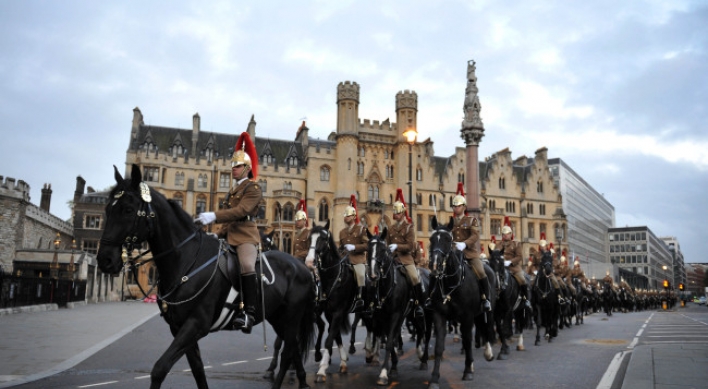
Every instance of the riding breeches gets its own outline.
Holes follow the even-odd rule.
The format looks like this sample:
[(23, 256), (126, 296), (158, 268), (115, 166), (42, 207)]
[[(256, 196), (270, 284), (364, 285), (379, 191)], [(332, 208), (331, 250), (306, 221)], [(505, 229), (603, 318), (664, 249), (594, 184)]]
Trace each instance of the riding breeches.
[(522, 270), (520, 269), (517, 271), (512, 273), (512, 274), (516, 279), (519, 286), (523, 286), (526, 285), (525, 274), (526, 273)]
[(558, 281), (555, 275), (556, 274), (551, 274), (550, 278), (553, 285), (556, 290), (560, 289), (560, 286)]
[(245, 275), (255, 273), (255, 265), (258, 253), (257, 248), (255, 244), (248, 243), (244, 243), (236, 246), (236, 251), (238, 255), (239, 260), (241, 269), (241, 274)]
[(485, 272), (484, 269), (482, 261), (478, 258), (473, 258), (470, 260), (468, 260), (475, 273), (477, 276), (478, 280), (481, 280), (487, 277)]
[(414, 286), (420, 283), (417, 270), (415, 265), (404, 265), (407, 274), (412, 286)]
[(577, 291), (575, 287), (571, 284), (573, 283), (566, 283), (567, 287), (573, 296), (577, 295)]
[(365, 279), (366, 265), (364, 264), (353, 264), (353, 269), (355, 273), (356, 282), (358, 287), (364, 287), (365, 285)]

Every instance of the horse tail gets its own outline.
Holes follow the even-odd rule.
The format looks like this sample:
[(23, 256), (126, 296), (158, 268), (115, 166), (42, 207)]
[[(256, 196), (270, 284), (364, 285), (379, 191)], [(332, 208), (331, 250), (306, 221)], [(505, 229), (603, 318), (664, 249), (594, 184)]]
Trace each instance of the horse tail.
[(301, 318), (299, 331), (298, 342), (300, 353), (303, 363), (307, 360), (309, 351), (313, 346), (315, 342), (316, 330), (316, 323), (315, 302), (313, 298), (311, 299), (308, 298), (305, 307), (304, 313)]

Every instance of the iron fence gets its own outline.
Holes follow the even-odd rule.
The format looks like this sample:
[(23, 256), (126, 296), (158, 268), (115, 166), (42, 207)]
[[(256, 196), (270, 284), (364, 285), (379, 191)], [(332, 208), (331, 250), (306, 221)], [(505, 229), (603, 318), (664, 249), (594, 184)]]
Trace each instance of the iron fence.
[(69, 302), (85, 301), (86, 292), (86, 280), (80, 280), (53, 279), (45, 278), (33, 278), (2, 275), (0, 278), (0, 308), (9, 308), (25, 306), (56, 303), (60, 307), (66, 307)]

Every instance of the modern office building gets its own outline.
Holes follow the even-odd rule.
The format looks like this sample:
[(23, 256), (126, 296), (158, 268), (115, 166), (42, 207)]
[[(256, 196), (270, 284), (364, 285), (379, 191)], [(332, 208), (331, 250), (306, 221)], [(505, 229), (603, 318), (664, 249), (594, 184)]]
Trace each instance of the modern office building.
[(666, 237), (659, 237), (667, 245), (669, 249), (672, 254), (673, 260), (673, 264), (672, 285), (678, 285), (681, 283), (686, 284), (687, 280), (684, 259), (683, 253), (682, 253), (678, 239), (675, 237), (670, 236)]
[(608, 267), (616, 283), (623, 277), (631, 286), (637, 288), (658, 290), (663, 288), (663, 280), (670, 280), (674, 279), (673, 260), (673, 254), (666, 243), (658, 237), (646, 226), (610, 228), (608, 234), (610, 262), (617, 268), (617, 272)]
[[(602, 278), (611, 264), (608, 255), (608, 229), (615, 227), (615, 211), (613, 205), (600, 194), (563, 160), (559, 158), (548, 159), (548, 165), (556, 185), (560, 188), (560, 193), (562, 197), (562, 211), (567, 221), (567, 237), (564, 237), (570, 250), (569, 255), (579, 260), (588, 277)], [(565, 233), (562, 229), (553, 233), (556, 235)]]

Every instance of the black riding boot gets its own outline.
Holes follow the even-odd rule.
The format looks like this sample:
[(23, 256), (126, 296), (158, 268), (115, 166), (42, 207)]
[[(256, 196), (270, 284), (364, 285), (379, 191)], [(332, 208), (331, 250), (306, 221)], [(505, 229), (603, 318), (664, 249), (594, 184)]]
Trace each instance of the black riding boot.
[(556, 291), (558, 295), (558, 300), (561, 305), (565, 304), (565, 301), (563, 297), (563, 293), (561, 289), (559, 288), (560, 289), (556, 289)]
[(434, 290), (435, 290), (437, 283), (437, 277), (432, 277), (430, 278), (429, 289), (429, 293), (425, 301), (424, 305), (425, 309), (432, 309), (432, 295)]
[(415, 301), (414, 302), (414, 317), (424, 317), (424, 313), (423, 308), (421, 304), (423, 295), (422, 287), (422, 283), (419, 283), (413, 287), (413, 293)]
[(357, 293), (352, 310), (352, 312), (359, 312), (364, 306), (364, 302), (362, 296), (364, 287), (357, 287)]
[(252, 327), (254, 323), (254, 318), (256, 310), (257, 292), (257, 278), (255, 273), (253, 274), (243, 275), (241, 280), (242, 284), (241, 286), (243, 293), (242, 299), (244, 303), (244, 309), (240, 311), (234, 320), (233, 323), (235, 329), (240, 329), (247, 334), (251, 333)]
[(528, 286), (525, 284), (520, 286), (520, 292), (522, 296), (522, 299), (527, 308), (532, 308), (530, 302), (527, 297), (528, 295)]
[(479, 281), (482, 303), (482, 307), (484, 311), (489, 312), (492, 310), (490, 300), (489, 302), (490, 290), (489, 279), (485, 277)]

